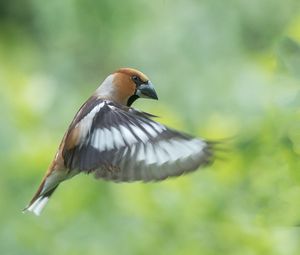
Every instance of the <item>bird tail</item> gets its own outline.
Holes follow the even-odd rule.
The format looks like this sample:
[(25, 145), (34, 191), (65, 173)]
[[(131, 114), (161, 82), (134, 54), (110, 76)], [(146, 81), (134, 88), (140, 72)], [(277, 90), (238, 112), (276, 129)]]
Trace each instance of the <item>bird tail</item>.
[(32, 212), (36, 215), (39, 216), (46, 205), (49, 199), (58, 186), (59, 185), (57, 185), (46, 192), (44, 193), (42, 192), (44, 185), (45, 181), (43, 181), (40, 186), (38, 190), (26, 208), (23, 209), (23, 212), (30, 211), (28, 212)]
[(65, 179), (65, 172), (61, 172), (55, 171), (50, 170), (50, 173), (46, 173), (46, 174), (41, 183), (37, 191), (25, 209), (23, 209), (23, 212), (29, 211), (35, 213), (33, 214), (39, 215), (47, 203), (49, 199), (60, 183), (62, 181)]

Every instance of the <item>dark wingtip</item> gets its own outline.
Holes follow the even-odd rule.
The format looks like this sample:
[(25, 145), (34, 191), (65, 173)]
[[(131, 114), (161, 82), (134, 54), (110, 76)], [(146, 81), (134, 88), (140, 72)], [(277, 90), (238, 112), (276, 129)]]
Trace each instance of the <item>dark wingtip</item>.
[(216, 160), (226, 160), (228, 159), (228, 155), (231, 151), (232, 153), (232, 145), (230, 144), (234, 139), (236, 137), (227, 137), (229, 138), (224, 138), (216, 140), (207, 140), (206, 142), (208, 145), (208, 149), (212, 154), (213, 161)]

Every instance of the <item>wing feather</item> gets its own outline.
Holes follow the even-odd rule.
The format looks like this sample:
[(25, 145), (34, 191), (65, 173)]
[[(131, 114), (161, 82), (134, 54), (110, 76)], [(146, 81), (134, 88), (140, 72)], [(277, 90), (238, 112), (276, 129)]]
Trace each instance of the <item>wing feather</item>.
[[(74, 170), (89, 173), (94, 173), (95, 177), (119, 182), (123, 180), (127, 182), (141, 180), (146, 182), (149, 181), (161, 180), (171, 176), (177, 176), (192, 171), (213, 161), (213, 150), (209, 142), (196, 138), (190, 136), (168, 128), (161, 124), (151, 119), (152, 115), (134, 110), (134, 109), (121, 106), (107, 100), (99, 100), (89, 104), (90, 112), (84, 109), (80, 110), (88, 116), (77, 116), (78, 122), (72, 125), (74, 128), (81, 127), (84, 132), (80, 133), (79, 137), (69, 136), (73, 143), (77, 141), (73, 146), (64, 148), (63, 153), (66, 167), (72, 171)], [(70, 144), (67, 139), (66, 144)]]

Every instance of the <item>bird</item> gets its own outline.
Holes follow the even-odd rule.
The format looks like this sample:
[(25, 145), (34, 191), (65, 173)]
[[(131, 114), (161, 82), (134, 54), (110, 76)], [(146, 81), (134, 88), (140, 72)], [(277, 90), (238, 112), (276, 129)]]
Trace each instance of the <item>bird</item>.
[(132, 104), (139, 98), (158, 99), (154, 86), (148, 77), (140, 71), (132, 68), (120, 68), (109, 75), (81, 107), (75, 116), (64, 135), (53, 160), (45, 174), (35, 194), (23, 212), (29, 211), (36, 215), (40, 215), (47, 202), (61, 183), (81, 173), (93, 174), (96, 179), (102, 179), (115, 182), (129, 182), (140, 181), (147, 182), (164, 180), (169, 177), (177, 176), (194, 171), (213, 162), (215, 157), (214, 142), (192, 136), (168, 127), (154, 120), (156, 116), (133, 108)]

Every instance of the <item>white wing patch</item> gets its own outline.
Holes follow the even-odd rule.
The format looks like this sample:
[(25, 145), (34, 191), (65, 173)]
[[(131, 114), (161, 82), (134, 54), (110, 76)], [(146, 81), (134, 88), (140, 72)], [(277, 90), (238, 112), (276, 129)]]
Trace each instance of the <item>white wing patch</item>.
[(199, 166), (207, 164), (210, 160), (211, 155), (206, 153), (205, 149), (208, 145), (202, 140), (194, 138), (188, 140), (184, 138), (176, 137), (165, 140), (161, 140), (154, 143), (151, 142), (135, 144), (129, 147), (125, 147), (124, 151), (122, 151), (121, 158), (118, 165), (120, 167), (121, 171), (114, 176), (101, 176), (105, 179), (111, 179), (117, 181), (127, 181), (144, 180), (142, 181), (161, 180), (171, 176), (177, 176), (190, 171), (196, 170)]
[(156, 164), (160, 166), (168, 162), (174, 162), (181, 159), (186, 159), (195, 156), (199, 157), (199, 156), (206, 144), (206, 143), (198, 139), (193, 139), (189, 140), (177, 138), (173, 138), (165, 140), (159, 140), (154, 144), (148, 141), (150, 138), (154, 138), (158, 136), (166, 129), (164, 126), (154, 122), (147, 123), (140, 123), (143, 129), (136, 125), (131, 124), (127, 127), (123, 125), (119, 125), (119, 127), (103, 128), (98, 128), (94, 130), (91, 140), (91, 145), (100, 152), (107, 151), (114, 149), (126, 148), (122, 156), (126, 156), (129, 149), (129, 157), (139, 162), (143, 162), (147, 165)]
[(134, 136), (129, 129), (122, 125), (120, 125), (119, 128), (125, 141), (126, 141), (128, 145), (131, 145), (138, 142)]
[(131, 156), (132, 158), (135, 154), (136, 149), (136, 145), (134, 143), (131, 148), (130, 158)]
[(112, 134), (113, 138), (114, 136), (115, 148), (120, 148), (124, 146), (125, 146), (125, 144), (121, 133), (117, 128), (113, 127), (111, 128)]
[(101, 103), (95, 106), (81, 121), (77, 123), (76, 128), (77, 126), (80, 130), (80, 134), (81, 134), (80, 138), (80, 142), (82, 143), (86, 137), (86, 136), (90, 131), (92, 125), (93, 119), (95, 116), (101, 109), (104, 106), (105, 102), (101, 102)]
[(105, 149), (105, 135), (104, 130), (100, 129), (95, 129), (91, 141), (91, 145), (95, 148), (96, 148), (100, 151), (104, 151)]
[(146, 160), (146, 164), (149, 165), (157, 163), (157, 160), (156, 151), (154, 147), (151, 143), (148, 143), (145, 147)]
[(140, 140), (144, 143), (146, 143), (149, 139), (149, 138), (146, 133), (137, 126), (136, 126), (132, 124), (131, 123), (130, 127), (132, 131), (137, 137), (139, 137)]
[(153, 137), (156, 137), (158, 133), (154, 130), (156, 129), (152, 129), (154, 128), (149, 125), (150, 124), (143, 123), (141, 124), (144, 129)]
[(93, 131), (91, 139), (91, 145), (99, 151), (101, 152), (107, 150), (115, 149), (119, 149), (126, 146), (131, 146), (139, 142), (146, 144), (150, 138), (154, 138), (158, 136), (164, 129), (158, 125), (143, 123), (140, 123), (144, 130), (138, 126), (133, 124), (129, 124), (129, 128), (123, 125), (119, 125), (118, 127), (111, 127), (110, 129), (106, 128), (97, 128)]
[(105, 128), (102, 130), (104, 130), (104, 134), (105, 138), (106, 146), (105, 145), (106, 150), (110, 150), (114, 148), (114, 139), (113, 134), (109, 129)]
[(150, 125), (159, 133), (164, 132), (162, 131), (166, 130), (166, 127), (158, 123), (152, 122), (150, 122)]
[(79, 143), (82, 145), (87, 142), (86, 138), (89, 133), (91, 133), (90, 143), (93, 148), (97, 149), (100, 153), (106, 150), (119, 149), (126, 146), (131, 146), (139, 142), (146, 143), (148, 142), (150, 138), (154, 138), (160, 135), (166, 128), (161, 124), (150, 121), (145, 122), (139, 119), (139, 124), (135, 125), (131, 123), (127, 123), (127, 125), (121, 124), (118, 126), (113, 126), (110, 128), (98, 128), (91, 130), (92, 125), (95, 117), (101, 110), (106, 104), (112, 111), (118, 109), (114, 106), (109, 104), (105, 101), (103, 101), (95, 106), (75, 127), (79, 128), (80, 132), (80, 139)]
[[(200, 140), (196, 139), (189, 140), (177, 139), (174, 138), (167, 141), (163, 140), (155, 144), (149, 143), (143, 144), (139, 149), (136, 159), (137, 161), (144, 161), (148, 165), (155, 164), (162, 165), (168, 162), (173, 163), (178, 160), (186, 159), (190, 157), (197, 156), (203, 152), (203, 148), (205, 147), (205, 143)], [(131, 154), (132, 157), (135, 154)]]
[(160, 146), (156, 146), (155, 150), (156, 150), (157, 163), (159, 167), (160, 166), (164, 164), (169, 161), (169, 156), (165, 149)]
[(136, 159), (133, 160), (140, 161), (145, 161), (146, 159), (145, 147), (148, 145), (141, 144), (139, 147), (139, 149), (136, 156)]

